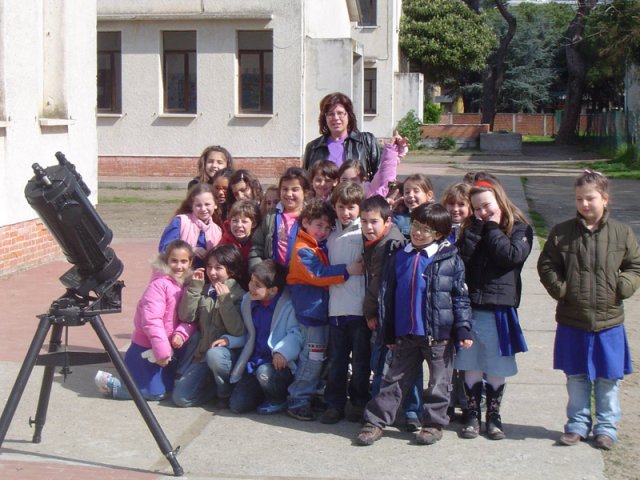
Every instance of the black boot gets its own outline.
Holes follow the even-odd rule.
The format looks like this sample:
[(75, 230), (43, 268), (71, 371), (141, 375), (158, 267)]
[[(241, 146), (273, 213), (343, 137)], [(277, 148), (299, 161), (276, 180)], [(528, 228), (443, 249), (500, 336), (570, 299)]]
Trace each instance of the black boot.
[(486, 432), (488, 437), (493, 440), (503, 440), (506, 436), (503, 430), (500, 413), (500, 406), (504, 391), (505, 384), (502, 385), (495, 390), (491, 385), (487, 383), (486, 388), (487, 405), (486, 416)]
[(461, 432), (462, 438), (472, 439), (478, 437), (480, 430), (481, 416), (480, 405), (483, 386), (483, 382), (478, 382), (471, 387), (464, 385), (465, 392), (467, 399), (467, 408), (464, 413), (462, 421), (463, 425)]

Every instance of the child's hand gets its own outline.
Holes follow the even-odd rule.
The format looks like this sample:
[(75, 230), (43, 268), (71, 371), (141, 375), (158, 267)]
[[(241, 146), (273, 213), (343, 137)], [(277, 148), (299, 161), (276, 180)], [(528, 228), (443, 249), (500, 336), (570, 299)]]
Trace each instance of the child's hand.
[(182, 347), (184, 343), (184, 340), (181, 335), (175, 334), (171, 339), (171, 344), (174, 349), (178, 349)]
[(287, 361), (285, 357), (281, 354), (277, 352), (273, 354), (272, 364), (276, 371), (277, 370), (281, 370), (287, 367)]
[(357, 259), (349, 265), (347, 267), (347, 272), (351, 275), (363, 275), (364, 273), (364, 264), (363, 259), (360, 257)]
[(377, 330), (378, 326), (377, 317), (367, 318), (367, 325), (370, 330), (373, 331)]
[(196, 247), (192, 250), (194, 251), (194, 255), (201, 259), (204, 259), (206, 256), (207, 250), (201, 247)]
[(192, 279), (196, 281), (204, 281), (205, 276), (204, 269), (205, 268), (199, 268), (195, 270), (194, 270), (192, 275)]
[(225, 284), (221, 282), (219, 282), (214, 285), (218, 298), (222, 297), (230, 293), (230, 291), (229, 287)]
[(392, 143), (398, 146), (398, 151), (402, 153), (402, 155), (406, 154), (406, 150), (407, 151), (409, 146), (409, 142), (407, 137), (402, 137), (397, 130), (393, 132), (395, 133), (394, 134), (392, 139), (393, 141)]
[(228, 339), (223, 337), (213, 341), (211, 345), (212, 348), (219, 347), (225, 347), (229, 345), (229, 343)]
[(471, 339), (466, 339), (459, 342), (459, 346), (464, 349), (466, 349), (470, 348), (473, 344), (473, 340)]
[(168, 365), (171, 358), (172, 357), (168, 357), (163, 359), (157, 359), (155, 363), (164, 368), (165, 367)]

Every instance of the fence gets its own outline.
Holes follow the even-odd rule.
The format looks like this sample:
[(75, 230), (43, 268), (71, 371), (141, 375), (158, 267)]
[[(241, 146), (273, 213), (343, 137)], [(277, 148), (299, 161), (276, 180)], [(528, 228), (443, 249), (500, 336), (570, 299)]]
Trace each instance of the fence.
[[(556, 114), (504, 113), (497, 113), (494, 120), (494, 132), (502, 131), (518, 133), (525, 135), (552, 136), (557, 132), (560, 117)], [(481, 114), (477, 113), (448, 113), (442, 115), (440, 119), (440, 123), (445, 124), (480, 124)], [(580, 120), (580, 131), (585, 133), (587, 126), (587, 115), (581, 115)]]

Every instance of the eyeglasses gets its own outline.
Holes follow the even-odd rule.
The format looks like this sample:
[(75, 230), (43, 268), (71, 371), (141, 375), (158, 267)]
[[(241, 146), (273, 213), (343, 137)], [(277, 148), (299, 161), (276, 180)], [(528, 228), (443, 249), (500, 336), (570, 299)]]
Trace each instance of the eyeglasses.
[(345, 111), (332, 111), (334, 112), (329, 112), (325, 113), (325, 117), (328, 118), (336, 117), (341, 119), (345, 117), (347, 114), (347, 112)]
[(416, 222), (412, 222), (411, 225), (411, 230), (416, 233), (429, 234), (433, 235), (437, 233), (437, 231), (425, 225)]

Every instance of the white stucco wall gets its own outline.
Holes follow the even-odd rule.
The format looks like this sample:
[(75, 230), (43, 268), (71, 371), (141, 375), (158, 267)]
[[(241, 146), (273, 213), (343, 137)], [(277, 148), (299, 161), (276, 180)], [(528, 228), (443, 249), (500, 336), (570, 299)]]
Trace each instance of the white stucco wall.
[[(296, 157), (301, 152), (302, 113), (302, 4), (295, 0), (263, 0), (183, 2), (190, 5), (191, 11), (179, 2), (136, 2), (132, 5), (126, 2), (101, 0), (99, 4), (98, 29), (102, 31), (122, 31), (122, 116), (98, 116), (99, 155), (116, 156), (144, 155), (149, 156), (198, 156), (205, 146), (212, 144), (224, 145), (237, 157), (270, 156)], [(237, 30), (273, 30), (274, 72), (273, 115), (237, 114)], [(161, 76), (162, 32), (168, 30), (195, 30), (197, 38), (197, 115), (163, 115), (162, 110), (162, 91)], [(163, 16), (162, 7), (167, 7), (167, 15)], [(154, 15), (143, 15), (152, 10)]]
[[(96, 80), (95, 3), (82, 0), (54, 0), (58, 25), (64, 30), (58, 33), (62, 50), (52, 57), (61, 59), (58, 71), (60, 81), (56, 89), (61, 91), (59, 97), (64, 99), (64, 108), (55, 110), (66, 112), (65, 118), (48, 119), (44, 94), (46, 81), (44, 64), (46, 31), (43, 30), (46, 1), (0, 2), (0, 86), (4, 100), (0, 107), (0, 146), (0, 227), (32, 219), (37, 216), (24, 199), (24, 187), (33, 174), (30, 164), (37, 162), (45, 167), (56, 163), (54, 152), (61, 151), (72, 161), (91, 189), (95, 190), (97, 183), (97, 144), (95, 124)], [(56, 126), (43, 126), (49, 123), (63, 123)]]

